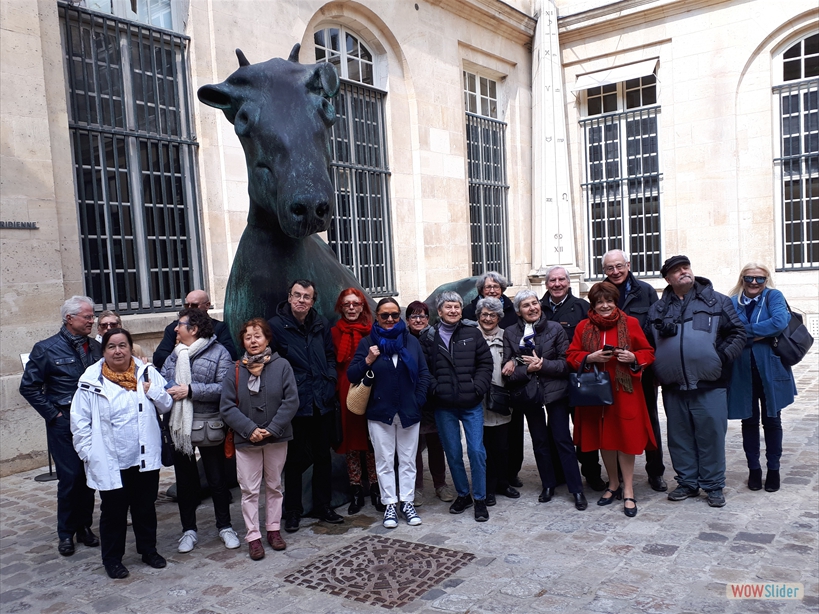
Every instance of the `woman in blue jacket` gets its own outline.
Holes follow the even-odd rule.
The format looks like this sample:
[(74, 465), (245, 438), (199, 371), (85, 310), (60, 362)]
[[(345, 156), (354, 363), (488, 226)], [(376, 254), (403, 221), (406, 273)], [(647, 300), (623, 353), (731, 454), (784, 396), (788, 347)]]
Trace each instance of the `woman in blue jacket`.
[(732, 302), (745, 328), (747, 338), (746, 345), (741, 355), (733, 364), (732, 380), (728, 392), (729, 419), (742, 419), (743, 446), (749, 469), (748, 487), (752, 490), (759, 490), (763, 487), (760, 460), (760, 443), (759, 426), (761, 418), (766, 447), (767, 471), (764, 487), (767, 492), (776, 492), (780, 486), (780, 460), (782, 452), (782, 430), (780, 414), (781, 409), (793, 403), (796, 389), (791, 368), (783, 365), (780, 359), (772, 350), (771, 341), (788, 326), (790, 315), (783, 293), (774, 289), (770, 271), (766, 266), (750, 262), (743, 267), (736, 286), (731, 291)]
[[(425, 402), (430, 379), (428, 368), (419, 342), (407, 329), (406, 325), (400, 318), (400, 307), (393, 298), (384, 298), (376, 306), (376, 319), (370, 334), (360, 341), (347, 373), (350, 384), (358, 384), (367, 376), (373, 380), (366, 413), (370, 437), (374, 450), (379, 485), (385, 510), (383, 523), (386, 528), (397, 528), (397, 506), (400, 502), (400, 511), (410, 526), (421, 525), (421, 520), (414, 508), (416, 469), (415, 459), (417, 450), (422, 406)], [(398, 479), (400, 492), (396, 494), (394, 458), (398, 455)]]

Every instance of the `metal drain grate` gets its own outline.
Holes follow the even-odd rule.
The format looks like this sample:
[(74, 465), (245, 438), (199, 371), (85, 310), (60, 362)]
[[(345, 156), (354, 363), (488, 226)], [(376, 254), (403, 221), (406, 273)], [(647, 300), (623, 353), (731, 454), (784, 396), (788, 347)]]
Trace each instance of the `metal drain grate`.
[(317, 559), (286, 576), (284, 580), (289, 583), (325, 592), (362, 603), (379, 606), (390, 609), (406, 605), (450, 577), (475, 559), (474, 554), (378, 536), (366, 536), (331, 554)]

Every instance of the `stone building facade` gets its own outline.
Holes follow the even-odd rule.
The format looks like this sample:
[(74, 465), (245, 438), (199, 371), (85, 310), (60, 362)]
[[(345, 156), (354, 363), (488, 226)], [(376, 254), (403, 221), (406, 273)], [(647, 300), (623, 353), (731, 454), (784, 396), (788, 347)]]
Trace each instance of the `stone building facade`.
[(776, 284), (816, 328), (819, 257), (819, 187), (817, 86), (819, 11), (813, 1), (646, 0), (451, 0), (383, 1), (257, 0), (6, 0), (0, 3), (0, 248), (2, 252), (0, 327), (0, 474), (45, 464), (45, 433), (39, 418), (17, 393), (22, 367), (20, 355), (57, 329), (59, 303), (72, 294), (91, 294), (100, 308), (117, 308), (139, 343), (150, 350), (191, 287), (208, 288), (218, 316), (232, 260), (248, 211), (245, 159), (232, 125), (216, 110), (201, 105), (194, 94), (201, 85), (223, 81), (238, 66), (234, 48), (240, 47), (251, 63), (288, 55), (294, 43), (301, 43), (300, 62), (334, 61), (343, 79), (333, 136), (336, 219), (326, 238), (374, 296), (393, 295), (404, 303), (427, 296), (438, 285), (490, 268), (502, 270), (518, 287), (539, 286), (548, 265), (567, 265), (578, 293), (600, 278), (599, 255), (618, 246), (632, 254), (632, 269), (660, 289), (665, 285), (657, 272), (664, 257), (681, 252), (690, 256), (696, 271), (727, 292), (745, 261), (755, 260), (776, 268)]

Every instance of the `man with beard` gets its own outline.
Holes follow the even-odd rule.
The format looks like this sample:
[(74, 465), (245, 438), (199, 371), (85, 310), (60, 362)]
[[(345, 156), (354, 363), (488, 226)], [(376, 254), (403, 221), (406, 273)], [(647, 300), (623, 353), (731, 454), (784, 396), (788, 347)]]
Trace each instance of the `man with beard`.
[(669, 285), (648, 312), (646, 335), (656, 349), (654, 366), (657, 379), (661, 385), (667, 421), (667, 441), (678, 487), (667, 496), (670, 501), (679, 501), (698, 496), (700, 487), (706, 491), (708, 504), (713, 507), (724, 507), (725, 465), (725, 438), (727, 430), (727, 390), (732, 370), (732, 363), (742, 352), (746, 337), (744, 328), (729, 298), (716, 292), (708, 279), (694, 276), (689, 258), (678, 254), (666, 260), (660, 272)]

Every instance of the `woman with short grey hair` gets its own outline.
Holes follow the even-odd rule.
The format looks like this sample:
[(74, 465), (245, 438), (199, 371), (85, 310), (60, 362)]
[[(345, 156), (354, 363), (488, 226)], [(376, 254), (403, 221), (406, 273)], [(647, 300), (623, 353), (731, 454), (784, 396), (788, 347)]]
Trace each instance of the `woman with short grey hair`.
[(499, 272), (495, 271), (488, 271), (477, 278), (476, 287), (478, 294), (469, 304), (463, 306), (463, 318), (467, 320), (477, 320), (477, 302), (483, 298), (494, 298), (499, 300), (502, 304), (503, 314), (499, 323), (500, 328), (504, 328), (514, 325), (517, 321), (517, 317), (513, 308), (512, 301), (504, 295), (505, 290), (510, 286), (509, 280)]
[(461, 296), (457, 292), (451, 291), (445, 291), (436, 297), (436, 310), (440, 311), (444, 304), (448, 302), (457, 302), (463, 309), (463, 301)]
[(483, 441), (486, 452), (486, 506), (496, 505), (496, 494), (515, 499), (520, 497), (520, 493), (508, 484), (506, 460), (508, 452), (508, 431), (511, 418), (511, 412), (508, 400), (508, 393), (505, 389), (502, 375), (503, 347), (503, 329), (498, 325), (503, 314), (502, 302), (496, 298), (488, 297), (479, 300), (476, 308), (479, 327), (492, 355), (493, 369), (490, 391), (484, 396), (483, 411)]

